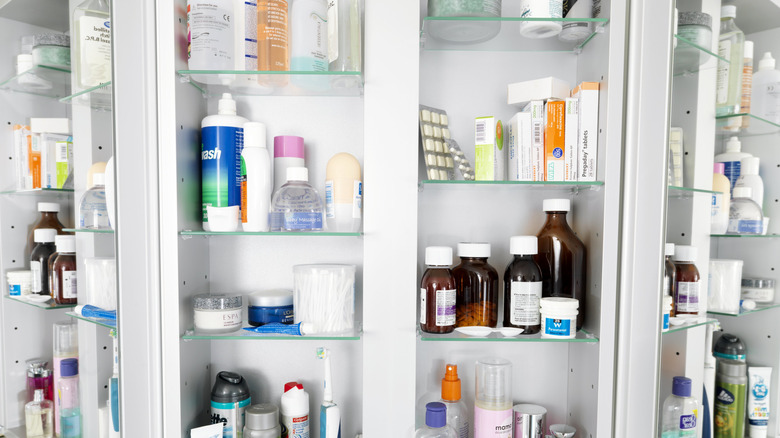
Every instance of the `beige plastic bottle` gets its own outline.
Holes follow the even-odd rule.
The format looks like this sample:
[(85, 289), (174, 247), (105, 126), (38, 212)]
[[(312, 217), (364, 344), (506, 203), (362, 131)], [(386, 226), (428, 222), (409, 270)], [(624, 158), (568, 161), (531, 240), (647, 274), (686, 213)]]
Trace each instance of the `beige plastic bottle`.
[(724, 175), (725, 163), (714, 163), (713, 183), (712, 190), (719, 193), (712, 195), (711, 226), (711, 234), (725, 234), (728, 228), (730, 205), (730, 184), (729, 179)]
[(328, 230), (332, 232), (356, 232), (360, 229), (362, 214), (362, 187), (360, 163), (354, 156), (348, 153), (338, 153), (329, 160), (326, 169), (326, 217)]

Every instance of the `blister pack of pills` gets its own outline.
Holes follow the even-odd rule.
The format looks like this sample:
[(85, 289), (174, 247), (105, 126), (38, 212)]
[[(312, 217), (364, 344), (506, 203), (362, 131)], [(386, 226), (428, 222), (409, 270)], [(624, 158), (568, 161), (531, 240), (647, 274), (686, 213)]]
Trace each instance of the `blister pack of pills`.
[(445, 142), (451, 138), (448, 121), (448, 117), (445, 111), (427, 106), (420, 105), (420, 142), (426, 167), (427, 179), (432, 180), (450, 180), (454, 179), (455, 161), (450, 153), (449, 148)]
[(455, 168), (459, 171), (464, 180), (469, 181), (474, 181), (475, 177), (474, 170), (470, 163), (456, 141), (453, 139), (447, 139), (445, 145), (449, 151), (455, 164)]

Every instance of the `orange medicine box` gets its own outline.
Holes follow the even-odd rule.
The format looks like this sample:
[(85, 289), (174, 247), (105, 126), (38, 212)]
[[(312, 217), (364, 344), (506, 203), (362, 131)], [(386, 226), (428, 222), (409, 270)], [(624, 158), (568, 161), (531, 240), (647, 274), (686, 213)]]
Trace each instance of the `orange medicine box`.
[(547, 101), (546, 106), (545, 153), (545, 181), (564, 181), (565, 145), (565, 101)]

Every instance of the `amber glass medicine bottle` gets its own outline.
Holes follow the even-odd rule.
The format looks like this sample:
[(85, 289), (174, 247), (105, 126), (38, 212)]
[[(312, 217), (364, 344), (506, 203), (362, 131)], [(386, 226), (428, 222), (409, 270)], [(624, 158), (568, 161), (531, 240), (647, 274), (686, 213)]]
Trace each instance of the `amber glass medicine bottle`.
[(30, 256), (30, 268), (32, 272), (32, 280), (31, 289), (33, 294), (50, 295), (50, 290), (48, 264), (48, 260), (51, 254), (55, 252), (54, 240), (58, 232), (54, 229), (48, 229), (40, 228), (35, 230), (34, 235), (34, 240), (36, 244)]
[(538, 251), (538, 240), (536, 236), (512, 236), (510, 240), (510, 253), (515, 256), (507, 267), (504, 276), (504, 317), (503, 326), (523, 329), (522, 334), (535, 334), (541, 330), (540, 303), (542, 296), (542, 273), (534, 258)]
[(674, 290), (676, 274), (676, 268), (672, 260), (675, 250), (675, 245), (672, 243), (666, 243), (665, 246), (664, 274), (663, 293), (664, 296), (674, 296)]
[(456, 287), (457, 317), (457, 326), (479, 326), (496, 327), (498, 320), (498, 273), (488, 262), (491, 252), (491, 247), (489, 243), (459, 243), (457, 248), (461, 263), (453, 269), (452, 273), (454, 278)]
[(28, 235), (27, 249), (29, 255), (35, 247), (34, 236), (34, 231), (37, 229), (56, 229), (58, 235), (67, 234), (63, 232), (64, 225), (58, 220), (58, 214), (60, 211), (60, 206), (58, 203), (44, 202), (39, 202), (37, 205), (37, 209), (41, 214), (37, 222), (32, 227)]
[(700, 274), (694, 263), (695, 263), (698, 253), (697, 248), (692, 246), (676, 245), (673, 259), (676, 270), (675, 287), (673, 305), (673, 313), (675, 316), (694, 315), (698, 315), (699, 310), (700, 290)]
[(570, 199), (544, 199), (543, 204), (543, 209), (547, 214), (547, 219), (538, 235), (538, 255), (534, 258), (541, 270), (543, 282), (543, 297), (554, 297), (573, 298), (579, 300), (579, 313), (577, 317), (577, 331), (582, 328), (586, 312), (586, 251), (584, 245), (567, 223), (566, 216), (570, 209)]
[(52, 273), (51, 277), (53, 281), (52, 290), (52, 294), (57, 304), (77, 304), (77, 298), (76, 248), (75, 236), (61, 236), (57, 246), (57, 256), (52, 265)]
[(425, 262), (428, 267), (422, 277), (420, 293), (420, 327), (423, 332), (432, 333), (449, 333), (454, 330), (456, 322), (456, 292), (455, 281), (449, 267), (452, 263), (452, 247), (426, 247)]

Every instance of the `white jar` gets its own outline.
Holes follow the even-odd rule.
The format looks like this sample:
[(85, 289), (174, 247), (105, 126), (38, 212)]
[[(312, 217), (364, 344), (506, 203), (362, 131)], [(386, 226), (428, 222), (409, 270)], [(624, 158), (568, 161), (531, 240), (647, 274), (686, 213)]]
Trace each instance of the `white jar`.
[(29, 295), (33, 292), (31, 291), (32, 277), (32, 272), (29, 270), (15, 270), (6, 272), (7, 282), (10, 296), (16, 296)]
[(673, 305), (673, 297), (669, 295), (664, 295), (662, 309), (663, 309), (662, 332), (668, 332), (670, 325), (670, 316)]
[[(562, 19), (562, 0), (520, 0), (521, 18), (551, 18)], [(539, 39), (552, 37), (560, 34), (562, 27), (562, 22), (558, 21), (524, 21), (520, 23), (520, 35), (526, 38)]]
[(578, 312), (579, 300), (570, 298), (550, 297), (540, 299), (540, 308), (542, 328), (542, 338), (567, 339), (571, 339), (575, 338)]
[(775, 280), (771, 279), (761, 279), (757, 278), (753, 279), (749, 278), (743, 278), (741, 282), (741, 300), (752, 300), (758, 303), (774, 303), (775, 287)]
[(194, 327), (197, 332), (211, 334), (228, 333), (236, 331), (241, 328), (243, 323), (242, 310), (243, 305), (241, 296), (234, 296), (218, 294), (204, 294), (193, 297), (194, 320)]

